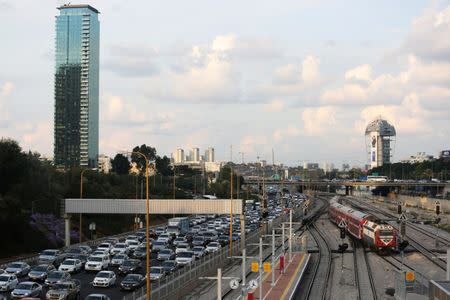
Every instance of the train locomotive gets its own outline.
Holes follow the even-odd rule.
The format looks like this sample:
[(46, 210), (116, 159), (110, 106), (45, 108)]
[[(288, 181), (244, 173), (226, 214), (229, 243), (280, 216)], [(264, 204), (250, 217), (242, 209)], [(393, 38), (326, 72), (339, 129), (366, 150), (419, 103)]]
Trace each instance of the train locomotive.
[(344, 219), (347, 224), (347, 232), (356, 239), (361, 240), (364, 244), (373, 249), (379, 251), (396, 249), (396, 231), (392, 226), (377, 219), (373, 216), (359, 211), (339, 203), (337, 198), (333, 198), (330, 202), (329, 211), (329, 217), (331, 221), (337, 225)]

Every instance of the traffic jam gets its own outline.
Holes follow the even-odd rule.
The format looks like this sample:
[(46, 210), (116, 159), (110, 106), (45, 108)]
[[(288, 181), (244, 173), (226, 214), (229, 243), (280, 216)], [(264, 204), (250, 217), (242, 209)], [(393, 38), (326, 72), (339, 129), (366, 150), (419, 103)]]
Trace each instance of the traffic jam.
[[(147, 248), (146, 231), (142, 228), (123, 238), (106, 238), (94, 249), (86, 245), (74, 245), (64, 250), (58, 249), (46, 249), (40, 253), (36, 263), (31, 266), (25, 262), (10, 262), (4, 270), (0, 269), (0, 299), (80, 299), (93, 300), (118, 299), (130, 292), (145, 286), (146, 281), (145, 272)], [(150, 281), (155, 282), (206, 255), (212, 255), (230, 242), (230, 215), (198, 215), (195, 216), (170, 218), (165, 225), (151, 228), (149, 232), (150, 266)], [(279, 197), (275, 188), (268, 187), (268, 220), (278, 217), (282, 213), (281, 202), (286, 207), (293, 205), (297, 208), (303, 200), (304, 195), (298, 194)], [(245, 232), (258, 230), (262, 222), (261, 208), (258, 202), (247, 199), (245, 209)], [(239, 241), (241, 232), (239, 216), (234, 215), (231, 240)]]

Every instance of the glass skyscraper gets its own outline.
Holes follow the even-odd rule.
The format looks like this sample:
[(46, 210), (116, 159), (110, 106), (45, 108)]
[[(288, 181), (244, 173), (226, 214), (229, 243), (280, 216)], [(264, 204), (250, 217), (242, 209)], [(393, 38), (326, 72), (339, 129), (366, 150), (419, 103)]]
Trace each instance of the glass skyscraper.
[(83, 167), (96, 167), (98, 155), (99, 115), (99, 31), (98, 10), (88, 5), (69, 5), (59, 6), (60, 15), (56, 17), (55, 83), (54, 88), (55, 101), (54, 124), (54, 164), (60, 168)]

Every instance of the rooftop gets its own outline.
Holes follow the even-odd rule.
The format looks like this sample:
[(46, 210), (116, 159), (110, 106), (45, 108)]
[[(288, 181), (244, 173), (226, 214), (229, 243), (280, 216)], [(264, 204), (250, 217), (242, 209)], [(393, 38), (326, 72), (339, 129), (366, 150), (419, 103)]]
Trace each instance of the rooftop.
[(367, 134), (371, 132), (378, 132), (383, 136), (395, 136), (396, 134), (395, 128), (385, 120), (379, 118), (374, 120), (367, 125), (365, 133)]
[(75, 8), (87, 8), (98, 14), (101, 13), (98, 10), (91, 6), (86, 4), (74, 4), (76, 5), (69, 4), (65, 4), (61, 6), (56, 9), (62, 10), (60, 9)]

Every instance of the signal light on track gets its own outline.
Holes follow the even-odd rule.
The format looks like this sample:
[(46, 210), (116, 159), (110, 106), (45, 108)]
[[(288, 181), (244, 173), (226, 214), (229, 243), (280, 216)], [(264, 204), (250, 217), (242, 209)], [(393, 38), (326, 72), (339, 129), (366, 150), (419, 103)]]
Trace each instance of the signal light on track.
[(436, 215), (439, 215), (440, 213), (440, 205), (436, 205), (435, 210)]
[(348, 246), (348, 244), (346, 243), (342, 243), (344, 244), (340, 244), (339, 246), (339, 250), (342, 254), (343, 253), (347, 250)]
[(341, 229), (340, 227), (340, 237), (341, 239), (345, 239), (346, 234), (345, 229), (343, 226)]
[(397, 214), (400, 215), (402, 214), (402, 205), (399, 203), (397, 207)]
[(409, 244), (409, 242), (405, 240), (401, 242), (400, 242), (398, 246), (401, 251), (403, 251)]

